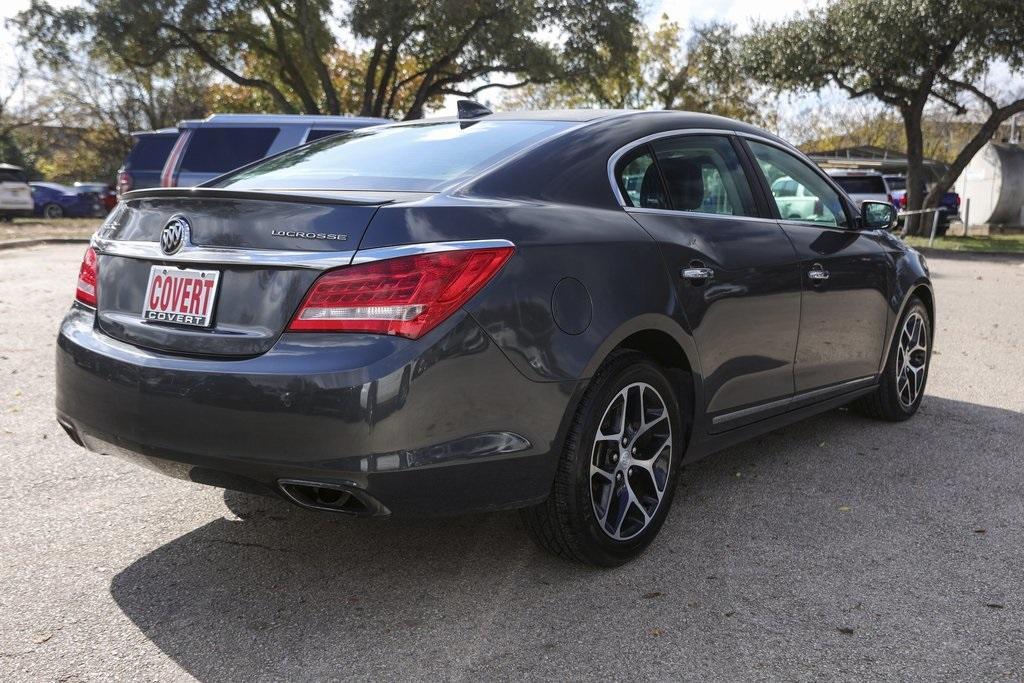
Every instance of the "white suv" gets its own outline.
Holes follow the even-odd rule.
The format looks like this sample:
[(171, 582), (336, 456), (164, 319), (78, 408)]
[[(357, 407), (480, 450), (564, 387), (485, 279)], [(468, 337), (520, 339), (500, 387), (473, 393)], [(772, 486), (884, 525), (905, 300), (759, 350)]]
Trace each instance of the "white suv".
[(9, 220), (14, 217), (29, 216), (33, 214), (34, 205), (30, 187), (25, 179), (22, 168), (8, 164), (0, 164), (0, 220)]
[(887, 183), (882, 174), (872, 171), (825, 169), (835, 182), (841, 186), (858, 207), (864, 201), (875, 201), (893, 203), (892, 195)]

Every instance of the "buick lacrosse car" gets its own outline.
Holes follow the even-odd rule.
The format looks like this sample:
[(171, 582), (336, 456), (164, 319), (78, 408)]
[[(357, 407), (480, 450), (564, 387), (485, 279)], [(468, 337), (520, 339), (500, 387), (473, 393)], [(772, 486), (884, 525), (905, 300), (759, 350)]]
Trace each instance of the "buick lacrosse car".
[(458, 117), (388, 125), (323, 139), (251, 164), (196, 188), (147, 189), (128, 193), (91, 241), (81, 266), (75, 301), (60, 328), (56, 360), (57, 418), (74, 441), (96, 452), (130, 458), (170, 475), (229, 489), (280, 496), (300, 506), (361, 516), (412, 516), (517, 508), (540, 545), (571, 560), (606, 566), (623, 563), (646, 548), (666, 519), (682, 467), (725, 446), (853, 401), (867, 414), (890, 422), (912, 417), (922, 400), (932, 346), (934, 301), (925, 259), (890, 233), (895, 211), (884, 201), (854, 205), (838, 186), (791, 145), (764, 130), (723, 118), (683, 112), (562, 111), (496, 114), (466, 105)]

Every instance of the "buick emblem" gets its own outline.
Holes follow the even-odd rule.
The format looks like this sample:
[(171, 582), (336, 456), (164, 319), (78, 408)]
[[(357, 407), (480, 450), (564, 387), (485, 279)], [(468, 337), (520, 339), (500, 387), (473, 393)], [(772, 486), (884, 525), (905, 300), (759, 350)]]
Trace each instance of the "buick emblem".
[(190, 229), (190, 225), (186, 218), (182, 216), (174, 216), (165, 226), (162, 231), (160, 240), (162, 252), (169, 255), (176, 253), (189, 238)]

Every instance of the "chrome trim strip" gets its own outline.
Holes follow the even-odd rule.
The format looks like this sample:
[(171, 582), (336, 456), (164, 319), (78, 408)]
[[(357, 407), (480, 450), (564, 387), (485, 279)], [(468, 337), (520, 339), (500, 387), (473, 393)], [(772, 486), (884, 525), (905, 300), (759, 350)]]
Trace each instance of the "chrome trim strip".
[(839, 395), (858, 388), (862, 385), (866, 387), (877, 382), (877, 376), (869, 376), (846, 381), (836, 385), (812, 390), (781, 399), (776, 400), (717, 416), (713, 418), (712, 423), (716, 425), (737, 420), (762, 412), (792, 404), (800, 403), (807, 400), (831, 394)]
[(476, 240), (436, 242), (401, 245), (361, 250), (357, 251), (352, 261), (353, 265), (407, 256), (456, 250), (515, 247), (514, 242), (504, 239)]
[(326, 251), (322, 252), (242, 249), (183, 245), (179, 251), (170, 255), (163, 253), (158, 242), (115, 240), (94, 236), (90, 245), (102, 254), (170, 263), (216, 265), (287, 267), (323, 270), (405, 256), (456, 250), (514, 247), (514, 243), (505, 239), (475, 240), (408, 244), (356, 251)]
[(200, 247), (184, 244), (178, 252), (168, 255), (163, 252), (158, 242), (123, 240), (116, 240), (94, 236), (90, 245), (101, 254), (171, 263), (217, 265), (288, 267), (322, 270), (349, 265), (356, 251), (296, 251), (210, 247)]
[(748, 222), (748, 221), (763, 222), (777, 224), (780, 222), (772, 218), (742, 216), (691, 211), (679, 211), (667, 209), (658, 209), (639, 207), (631, 207), (627, 206), (623, 209), (628, 213), (650, 214), (670, 216), (676, 218), (688, 217), (708, 219), (719, 219)]

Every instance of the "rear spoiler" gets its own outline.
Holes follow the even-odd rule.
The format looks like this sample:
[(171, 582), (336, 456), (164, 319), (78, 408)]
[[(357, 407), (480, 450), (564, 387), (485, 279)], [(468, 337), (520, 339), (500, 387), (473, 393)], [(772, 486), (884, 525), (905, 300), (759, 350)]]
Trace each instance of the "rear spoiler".
[(169, 188), (150, 188), (131, 191), (121, 195), (121, 200), (128, 201), (143, 199), (180, 198), (207, 198), (238, 199), (366, 206), (373, 206), (397, 202), (418, 200), (434, 194), (426, 192), (368, 191), (283, 189), (263, 190), (237, 190), (225, 188), (203, 187), (173, 187)]

